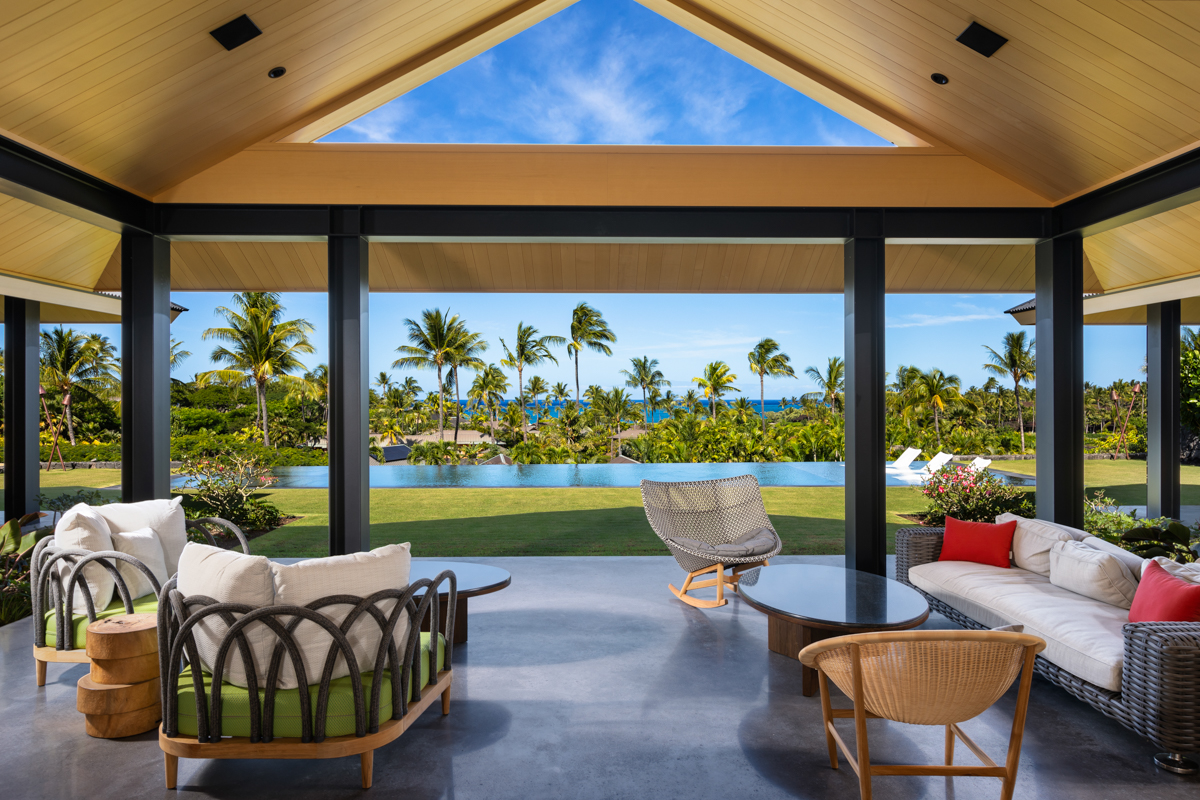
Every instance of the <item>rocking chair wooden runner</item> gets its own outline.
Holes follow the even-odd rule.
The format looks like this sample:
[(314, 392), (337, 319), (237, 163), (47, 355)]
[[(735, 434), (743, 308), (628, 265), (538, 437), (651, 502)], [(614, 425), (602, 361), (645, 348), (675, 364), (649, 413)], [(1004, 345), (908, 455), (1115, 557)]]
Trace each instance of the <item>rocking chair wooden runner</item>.
[[(766, 514), (757, 480), (749, 475), (716, 480), (685, 482), (661, 482), (641, 480), (641, 490), (644, 507), (650, 525), (688, 575), (680, 589), (669, 584), (670, 591), (680, 600), (696, 608), (712, 608), (726, 604), (725, 587), (736, 591), (740, 573), (753, 567), (768, 565), (768, 559), (781, 551), (782, 543)], [(688, 594), (694, 590), (716, 586), (717, 600), (702, 600)], [(713, 572), (715, 577), (698, 581), (694, 579)]]
[[(871, 800), (873, 776), (982, 776), (1002, 779), (1001, 800), (1012, 800), (1036, 654), (1046, 647), (1039, 637), (1016, 632), (931, 630), (858, 634), (833, 638), (805, 647), (799, 654), (802, 664), (818, 670), (824, 726), (832, 769), (837, 769), (839, 748), (858, 776), (862, 800)], [(866, 720), (879, 718), (914, 724), (945, 726), (945, 765), (883, 765), (871, 763)], [(1006, 693), (1019, 673), (1021, 678), (1005, 764), (999, 766), (961, 729), (960, 724), (983, 713)], [(833, 723), (839, 719), (854, 719), (856, 751), (853, 755)], [(954, 765), (955, 739), (959, 739), (983, 764), (979, 765)], [(830, 680), (854, 702), (851, 709), (834, 709), (831, 703)]]

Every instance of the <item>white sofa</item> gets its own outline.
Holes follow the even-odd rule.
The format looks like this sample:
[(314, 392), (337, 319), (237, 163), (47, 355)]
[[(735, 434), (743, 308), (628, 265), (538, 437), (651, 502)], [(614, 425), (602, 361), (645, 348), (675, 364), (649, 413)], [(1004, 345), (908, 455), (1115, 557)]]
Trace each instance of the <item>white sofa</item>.
[[(989, 628), (1016, 623), (1048, 644), (1036, 663), (1038, 673), (1174, 754), (1200, 751), (1200, 623), (1129, 623), (1129, 606), (1146, 562), (1139, 557), (1071, 527), (1003, 514), (996, 522), (1016, 521), (1010, 569), (963, 561), (939, 561), (944, 528), (906, 528), (897, 533), (897, 579), (922, 592), (934, 610), (967, 628)], [(1158, 558), (1165, 568), (1184, 579), (1200, 584), (1200, 565), (1180, 565)]]

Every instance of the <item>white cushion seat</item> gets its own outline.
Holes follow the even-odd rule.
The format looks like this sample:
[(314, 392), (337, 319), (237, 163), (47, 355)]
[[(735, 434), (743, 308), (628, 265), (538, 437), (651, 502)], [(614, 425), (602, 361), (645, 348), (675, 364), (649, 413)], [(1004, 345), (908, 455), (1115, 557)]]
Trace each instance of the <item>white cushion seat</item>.
[(1128, 610), (1088, 598), (1052, 584), (1048, 577), (1017, 568), (1002, 568), (969, 562), (939, 561), (910, 567), (909, 579), (914, 586), (987, 627), (1021, 623), (1027, 633), (1043, 638), (1048, 643), (1042, 657), (1081, 679), (1106, 689), (1119, 692), (1124, 651), (1123, 625), (1129, 622)]

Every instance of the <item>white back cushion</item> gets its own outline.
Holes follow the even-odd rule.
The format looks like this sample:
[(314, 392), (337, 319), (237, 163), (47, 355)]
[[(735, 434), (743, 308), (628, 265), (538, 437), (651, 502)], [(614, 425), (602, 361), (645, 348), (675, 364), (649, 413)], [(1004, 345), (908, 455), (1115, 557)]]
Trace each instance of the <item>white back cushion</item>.
[(1077, 538), (1067, 531), (1074, 530), (1036, 519), (1027, 519), (1011, 513), (996, 516), (996, 524), (1015, 520), (1017, 524), (1014, 533), (1012, 548), (1012, 562), (1019, 568), (1044, 576), (1050, 576), (1050, 549), (1056, 542), (1073, 540)]
[(1084, 544), (1097, 550), (1111, 554), (1128, 567), (1134, 578), (1139, 581), (1145, 559), (1136, 554), (1100, 538), (1094, 536), (1090, 536), (1083, 541)]
[(158, 535), (169, 575), (174, 575), (178, 570), (179, 561), (187, 541), (187, 537), (184, 512), (181, 506), (183, 497), (178, 496), (170, 500), (154, 500), (128, 504), (116, 503), (97, 507), (97, 511), (105, 518), (112, 532), (127, 532), (149, 528)]
[[(114, 549), (108, 524), (95, 508), (81, 503), (73, 507), (63, 514), (55, 529), (55, 546), (59, 548), (75, 548), (93, 552), (110, 551)], [(87, 606), (82, 592), (87, 591), (92, 598), (97, 612), (102, 611), (111, 601), (116, 583), (107, 569), (99, 564), (94, 563), (83, 567), (84, 586), (74, 589), (72, 614), (86, 614)], [(61, 559), (56, 565), (65, 590), (72, 566)]]
[[(272, 564), (276, 604), (305, 606), (321, 598), (337, 595), (364, 597), (385, 589), (404, 589), (409, 583), (410, 561), (410, 543), (383, 546), (370, 552), (307, 560), (292, 565)], [(317, 623), (306, 620), (300, 623), (294, 634), (302, 654), (307, 681), (311, 685), (320, 681), (333, 638)], [(348, 636), (361, 671), (373, 671), (381, 635), (380, 625), (365, 613), (350, 629)], [(286, 689), (296, 688), (298, 683), (291, 659), (285, 656), (278, 687)], [(402, 656), (409, 629), (407, 614), (402, 614), (393, 634)], [(323, 614), (339, 626), (353, 606), (335, 605), (322, 608)], [(343, 656), (338, 655), (333, 674), (334, 679), (351, 674)], [(394, 599), (377, 604), (385, 615), (390, 615), (396, 604)]]
[[(274, 601), (274, 588), (270, 561), (266, 557), (249, 555), (201, 544), (189, 543), (183, 548), (179, 563), (177, 588), (184, 597), (204, 596), (220, 602), (239, 603), (255, 608), (272, 605)], [(201, 663), (207, 671), (212, 672), (221, 638), (229, 627), (214, 615), (195, 627), (195, 637)], [(252, 624), (246, 632), (257, 674), (265, 680), (276, 636), (262, 624)], [(247, 686), (246, 671), (239, 648), (234, 644), (226, 660), (224, 679), (240, 687)]]
[[(169, 578), (160, 541), (154, 531), (148, 528), (124, 533), (111, 533), (113, 550), (130, 555), (142, 562), (154, 575), (161, 587)], [(123, 561), (117, 561), (117, 569), (130, 592), (132, 599), (157, 593), (153, 584), (139, 568)]]
[(1065, 541), (1054, 544), (1050, 553), (1050, 580), (1052, 584), (1084, 596), (1124, 609), (1130, 608), (1138, 585), (1137, 581), (1127, 566), (1113, 554), (1095, 549), (1081, 542)]
[(1194, 584), (1200, 584), (1200, 561), (1186, 564), (1180, 563), (1164, 557), (1159, 556), (1144, 561), (1142, 567), (1144, 571), (1151, 561), (1158, 563), (1168, 574)]

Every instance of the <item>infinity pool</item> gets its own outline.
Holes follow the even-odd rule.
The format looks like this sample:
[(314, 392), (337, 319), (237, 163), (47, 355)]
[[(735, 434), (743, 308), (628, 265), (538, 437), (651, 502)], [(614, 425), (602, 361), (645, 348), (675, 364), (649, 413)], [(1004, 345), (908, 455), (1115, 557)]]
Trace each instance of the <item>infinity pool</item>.
[[(662, 481), (704, 480), (751, 474), (764, 486), (803, 487), (845, 485), (845, 462), (789, 462), (785, 463), (733, 463), (620, 465), (604, 464), (585, 465), (441, 466), (411, 465), (373, 466), (368, 469), (371, 488), (637, 487), (642, 479)], [(274, 488), (328, 488), (328, 467), (281, 467), (274, 470), (279, 479)], [(887, 486), (919, 486), (924, 478), (918, 471), (924, 462), (914, 462), (912, 470), (887, 469)], [(1033, 486), (1033, 479), (997, 473), (1011, 484)], [(186, 476), (174, 476), (173, 485), (181, 488), (187, 481)]]

